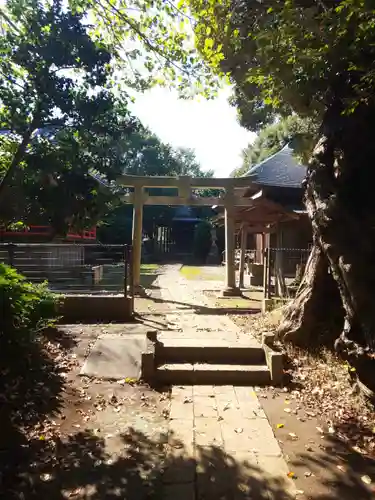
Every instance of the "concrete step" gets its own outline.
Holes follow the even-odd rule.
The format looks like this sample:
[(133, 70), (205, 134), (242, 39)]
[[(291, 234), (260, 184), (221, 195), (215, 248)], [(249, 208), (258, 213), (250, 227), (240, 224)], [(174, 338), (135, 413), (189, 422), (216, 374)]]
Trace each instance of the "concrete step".
[(156, 373), (157, 382), (168, 384), (199, 385), (266, 385), (271, 383), (271, 375), (267, 365), (218, 364), (203, 364), (199, 363), (191, 364), (174, 363), (158, 366)]
[(174, 342), (170, 344), (165, 343), (156, 349), (156, 363), (159, 365), (165, 363), (206, 363), (252, 365), (256, 365), (265, 364), (265, 356), (264, 349), (259, 345), (241, 345), (230, 343), (219, 343), (215, 342), (207, 343), (198, 343), (196, 342), (189, 343), (183, 342)]

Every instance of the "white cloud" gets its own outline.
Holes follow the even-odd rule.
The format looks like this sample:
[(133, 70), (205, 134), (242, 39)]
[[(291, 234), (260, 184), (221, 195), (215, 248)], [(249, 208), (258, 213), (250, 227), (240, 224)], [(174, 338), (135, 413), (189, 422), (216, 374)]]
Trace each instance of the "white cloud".
[(255, 138), (255, 134), (251, 133), (240, 126), (237, 121), (235, 108), (231, 107), (227, 101), (229, 94), (228, 89), (222, 90), (217, 99), (209, 101), (203, 99), (187, 100), (180, 100), (176, 93), (167, 89), (156, 88), (137, 96), (136, 102), (132, 106), (132, 110), (162, 141), (167, 142), (176, 147), (187, 147), (193, 149), (203, 169), (213, 169), (218, 177), (227, 177), (233, 169), (241, 165), (241, 151)]

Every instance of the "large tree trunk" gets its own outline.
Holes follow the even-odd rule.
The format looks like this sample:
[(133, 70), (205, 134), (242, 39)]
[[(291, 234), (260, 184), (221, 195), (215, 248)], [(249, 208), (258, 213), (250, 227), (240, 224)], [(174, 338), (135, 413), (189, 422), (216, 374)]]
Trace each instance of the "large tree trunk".
[(329, 270), (328, 261), (319, 244), (315, 243), (310, 254), (303, 277), (294, 300), (286, 308), (283, 316), (283, 320), (278, 329), (277, 336), (286, 342), (291, 342), (299, 346), (314, 346), (329, 343), (333, 344), (338, 332), (343, 324), (343, 311), (337, 286)]
[[(315, 149), (309, 166), (306, 187), (306, 206), (311, 221), (316, 244), (328, 262), (330, 271), (339, 291), (345, 317), (343, 330), (336, 340), (336, 347), (340, 354), (353, 365), (366, 385), (374, 387), (375, 383), (373, 354), (375, 350), (375, 210), (373, 201), (375, 185), (375, 142), (372, 137), (375, 126), (375, 110), (360, 105), (353, 114), (345, 115), (340, 108), (329, 110), (322, 127), (322, 135)], [(330, 300), (324, 303), (318, 296), (322, 290), (323, 278), (317, 261), (313, 274), (308, 268), (304, 281), (307, 287), (306, 292), (301, 288), (294, 302), (287, 311), (286, 320), (292, 316), (298, 320), (291, 321), (289, 331), (286, 324), (280, 332), (285, 340), (299, 340), (305, 334), (308, 340), (316, 322), (310, 313), (319, 302), (328, 314), (339, 307)]]

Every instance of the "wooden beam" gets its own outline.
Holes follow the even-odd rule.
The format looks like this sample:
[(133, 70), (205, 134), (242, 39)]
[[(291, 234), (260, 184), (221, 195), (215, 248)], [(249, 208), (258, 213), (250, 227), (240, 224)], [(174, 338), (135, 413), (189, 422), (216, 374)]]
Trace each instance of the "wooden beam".
[(273, 233), (275, 230), (275, 228), (271, 227), (265, 227), (260, 225), (254, 226), (249, 225), (248, 227), (247, 225), (247, 233), (250, 234), (266, 234)]
[[(270, 234), (275, 232), (276, 230), (276, 226), (273, 226), (269, 227), (269, 223), (265, 224), (261, 222), (253, 224), (251, 224), (246, 223), (247, 225), (248, 230), (248, 234)], [(244, 222), (236, 221), (236, 231), (239, 231), (243, 223)], [(224, 221), (222, 220), (217, 222), (219, 226), (223, 226), (224, 225)]]
[[(177, 196), (149, 196), (145, 195), (143, 201), (143, 205), (158, 205), (177, 206), (181, 205), (186, 206), (225, 206), (228, 202), (227, 196), (219, 197), (204, 197), (190, 198), (188, 199)], [(249, 207), (253, 203), (252, 199), (235, 197), (231, 199), (231, 205), (234, 207), (241, 207), (239, 206)], [(123, 202), (129, 204), (134, 204), (134, 194), (129, 194), (122, 198)]]
[(188, 179), (191, 187), (196, 189), (203, 188), (220, 188), (225, 189), (230, 187), (235, 188), (251, 187), (253, 183), (247, 177), (233, 178), (207, 178), (203, 177), (193, 178), (188, 178), (187, 176), (177, 177), (164, 177), (158, 176), (150, 177), (140, 176), (124, 175), (117, 178), (117, 183), (125, 187), (133, 187), (137, 186), (144, 187), (150, 187), (169, 188), (178, 187), (181, 185), (186, 185)]

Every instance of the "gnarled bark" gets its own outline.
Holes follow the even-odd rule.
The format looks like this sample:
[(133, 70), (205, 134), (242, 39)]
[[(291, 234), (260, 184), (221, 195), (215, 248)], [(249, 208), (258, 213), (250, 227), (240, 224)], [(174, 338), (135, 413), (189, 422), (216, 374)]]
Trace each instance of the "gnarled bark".
[[(337, 351), (354, 366), (363, 382), (373, 388), (375, 384), (374, 370), (375, 334), (375, 213), (374, 202), (375, 176), (375, 142), (372, 137), (375, 126), (375, 109), (360, 105), (355, 112), (350, 115), (343, 114), (340, 108), (330, 110), (323, 124), (321, 138), (314, 151), (308, 171), (306, 186), (306, 206), (312, 225), (315, 240), (323, 255), (327, 260), (330, 271), (339, 291), (341, 302), (345, 315), (344, 327), (336, 342)], [(304, 280), (306, 289), (297, 294), (296, 299), (287, 311), (285, 319), (291, 318), (289, 330), (285, 321), (281, 332), (285, 340), (300, 340), (303, 335), (310, 339), (316, 321), (311, 312), (320, 303), (325, 310), (330, 313), (340, 307), (329, 300), (325, 303), (318, 296), (322, 291), (323, 277), (320, 286), (318, 280), (320, 274), (317, 261), (314, 272), (307, 269)]]
[[(300, 346), (306, 346), (319, 345), (323, 343), (333, 343), (335, 334), (339, 331), (343, 323), (343, 315), (337, 286), (329, 272), (328, 261), (319, 245), (315, 243), (310, 254), (303, 277), (294, 300), (286, 308), (283, 316), (283, 320), (278, 329), (277, 335), (280, 340), (293, 343)], [(327, 308), (327, 303), (332, 306)]]

